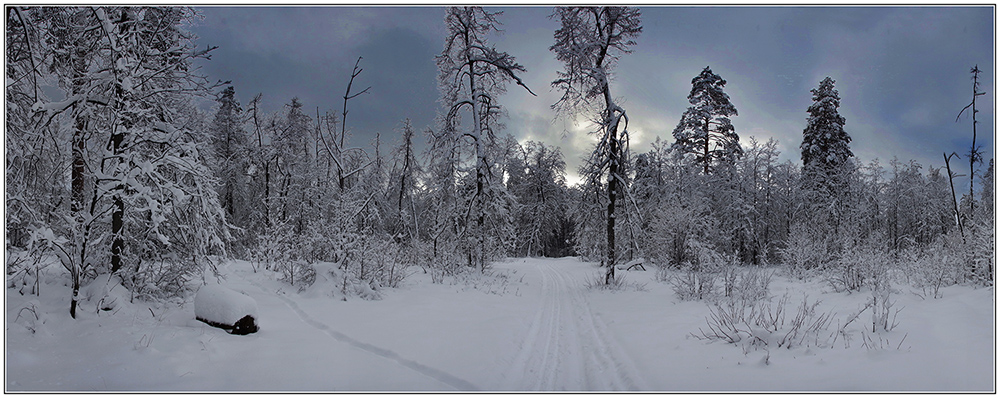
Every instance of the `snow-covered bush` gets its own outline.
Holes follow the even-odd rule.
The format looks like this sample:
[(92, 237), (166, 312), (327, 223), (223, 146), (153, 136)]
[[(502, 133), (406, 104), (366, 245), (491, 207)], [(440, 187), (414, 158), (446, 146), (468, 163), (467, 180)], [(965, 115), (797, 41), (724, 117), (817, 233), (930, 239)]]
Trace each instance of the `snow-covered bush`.
[(586, 281), (586, 288), (594, 290), (619, 291), (646, 291), (646, 284), (642, 283), (627, 281), (627, 274), (623, 273), (616, 274), (616, 277), (608, 283), (605, 282), (604, 273), (600, 272), (595, 274)]
[(993, 285), (995, 280), (995, 235), (994, 220), (990, 219), (986, 220), (979, 219), (972, 223), (968, 231), (969, 235), (966, 241), (965, 250), (968, 254), (969, 272), (968, 279), (977, 284), (984, 285)]
[(792, 226), (789, 236), (784, 248), (779, 250), (782, 259), (785, 263), (790, 275), (800, 279), (807, 275), (809, 271), (823, 267), (831, 258), (826, 240), (816, 237), (812, 230), (800, 223)]
[(898, 314), (903, 308), (894, 308), (896, 302), (891, 299), (891, 288), (886, 286), (872, 291), (870, 300), (872, 312), (872, 332), (884, 331), (889, 332), (899, 325), (896, 319)]
[(6, 254), (6, 272), (7, 288), (16, 288), (21, 295), (30, 294), (40, 295), (40, 276), (41, 270), (47, 266), (48, 262), (43, 260), (47, 258), (46, 250), (30, 243), (28, 249), (24, 250), (16, 249), (8, 247)]
[(315, 280), (316, 273), (311, 264), (303, 260), (292, 260), (279, 264), (278, 270), (282, 272), (282, 281), (286, 281), (293, 286), (298, 286), (300, 291), (306, 287), (312, 284)]
[(214, 263), (211, 258), (201, 258), (202, 263), (195, 263), (193, 258), (185, 258), (170, 254), (143, 261), (137, 269), (124, 269), (119, 272), (125, 285), (131, 292), (132, 298), (154, 301), (180, 297), (189, 289), (187, 282), (198, 270), (204, 271), (206, 264), (209, 269), (214, 269)]
[(427, 268), (431, 274), (433, 283), (443, 283), (446, 276), (453, 276), (461, 270), (463, 261), (463, 257), (458, 249), (458, 245), (454, 242), (439, 242), (436, 250), (432, 248), (428, 250), (424, 259)]
[(671, 285), (674, 291), (681, 300), (702, 300), (716, 295), (716, 281), (726, 268), (733, 267), (733, 259), (716, 251), (708, 245), (696, 240), (690, 240), (686, 243), (695, 255), (694, 261), (683, 264), (679, 272), (673, 272), (666, 270), (661, 264), (661, 269), (657, 273), (657, 278), (661, 281), (666, 281)]
[(649, 232), (643, 250), (655, 264), (666, 265), (678, 267), (686, 263), (694, 263), (699, 262), (705, 248), (708, 237), (704, 235), (716, 230), (710, 218), (706, 216), (707, 212), (703, 205), (691, 206), (670, 202), (666, 202), (661, 209), (656, 209), (650, 219)]
[(926, 250), (922, 253), (910, 254), (901, 257), (901, 266), (906, 268), (909, 281), (915, 287), (921, 290), (923, 297), (941, 298), (941, 288), (953, 285), (961, 281), (963, 264), (962, 254), (953, 248), (961, 245), (961, 239), (956, 232), (953, 236), (945, 235), (940, 238)]
[(850, 292), (857, 291), (867, 286), (873, 291), (888, 288), (890, 275), (889, 270), (890, 260), (883, 250), (870, 243), (850, 244), (845, 246), (839, 258), (834, 264), (827, 279), (836, 292), (846, 291)]
[(247, 334), (256, 332), (258, 328), (257, 322), (258, 318), (257, 305), (255, 300), (244, 293), (235, 291), (217, 284), (210, 284), (201, 287), (194, 300), (195, 313), (196, 319), (215, 327), (223, 328), (233, 334)]
[(256, 245), (249, 250), (250, 257), (250, 261), (254, 266), (255, 271), (261, 268), (268, 270), (276, 270), (282, 265), (291, 261), (291, 247), (293, 238), (290, 227), (284, 224), (276, 224), (264, 229), (258, 236)]
[(724, 297), (735, 298), (735, 299), (760, 300), (768, 298), (769, 292), (769, 288), (774, 272), (758, 267), (738, 267), (735, 263), (730, 263), (723, 268), (722, 273)]
[(715, 272), (698, 269), (690, 265), (687, 265), (678, 272), (671, 273), (667, 280), (673, 289), (676, 295), (682, 300), (702, 300), (714, 296), (716, 291), (715, 282), (717, 278), (717, 273)]
[(470, 267), (463, 267), (449, 280), (451, 285), (462, 285), (464, 290), (470, 289), (479, 291), (483, 293), (501, 296), (512, 293), (517, 294), (519, 287), (517, 286), (523, 282), (523, 276), (519, 279), (515, 278), (517, 271), (508, 269), (504, 270), (488, 269), (484, 271)]
[(924, 297), (940, 298), (940, 288), (962, 283), (970, 283), (978, 285), (993, 285), (995, 268), (994, 232), (980, 225), (968, 228), (964, 237), (956, 230), (940, 236), (925, 249), (900, 256), (900, 267), (907, 270), (908, 281), (915, 287), (920, 289)]
[(787, 319), (789, 298), (787, 293), (777, 301), (738, 299), (723, 300), (711, 307), (707, 321), (708, 331), (699, 327), (699, 333), (693, 335), (698, 338), (735, 344), (740, 343), (745, 352), (758, 349), (783, 348), (789, 349), (802, 346), (825, 347), (830, 346), (835, 335), (827, 332), (832, 322), (832, 313), (816, 311), (820, 301), (809, 302), (808, 297), (804, 297), (791, 319)]

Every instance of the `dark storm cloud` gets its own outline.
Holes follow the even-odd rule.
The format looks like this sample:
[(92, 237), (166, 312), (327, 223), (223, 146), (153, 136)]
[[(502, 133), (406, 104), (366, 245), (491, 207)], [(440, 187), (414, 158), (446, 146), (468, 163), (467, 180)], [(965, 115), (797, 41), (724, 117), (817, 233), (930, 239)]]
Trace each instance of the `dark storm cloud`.
[(401, 126), (404, 118), (410, 118), (414, 128), (419, 134), (426, 127), (432, 127), (438, 107), (436, 100), (438, 96), (436, 81), (437, 69), (434, 57), (440, 50), (437, 44), (409, 29), (395, 28), (380, 32), (356, 50), (363, 57), (362, 64), (364, 71), (359, 77), (360, 86), (355, 86), (354, 92), (371, 85), (370, 94), (351, 100), (348, 121), (349, 125), (359, 126), (355, 131), (380, 131), (384, 140), (390, 137), (389, 142), (395, 145), (398, 134), (395, 129)]
[[(926, 166), (941, 167), (941, 152), (967, 152), (971, 139), (971, 121), (966, 116), (957, 124), (954, 117), (971, 99), (970, 68), (977, 63), (982, 70), (981, 85), (987, 95), (979, 98), (979, 143), (993, 158), (994, 60), (993, 7), (642, 7), (644, 30), (633, 53), (622, 56), (611, 89), (629, 113), (633, 150), (644, 152), (657, 137), (672, 143), (672, 131), (686, 107), (692, 79), (707, 65), (728, 81), (726, 89), (740, 114), (732, 120), (741, 138), (777, 139), (783, 158), (798, 162), (798, 149), (813, 89), (826, 75), (834, 78), (842, 99), (841, 114), (847, 118), (846, 130), (853, 138), (852, 149), (863, 163), (879, 157), (884, 165), (895, 156), (905, 161), (913, 158)], [(206, 70), (212, 78), (232, 79), (242, 100), (262, 91), (273, 109), (298, 95), (307, 107), (338, 110), (356, 57), (365, 56), (357, 86), (372, 86), (372, 93), (352, 101), (349, 122), (359, 145), (367, 144), (377, 130), (392, 144), (395, 128), (408, 116), (418, 129), (431, 125), (438, 109), (434, 59), (444, 42), (443, 9), (431, 7), (300, 7), (296, 8), (208, 8), (203, 25), (194, 29), (203, 39), (198, 44), (221, 45)], [(505, 32), (492, 39), (498, 49), (512, 54), (528, 71), (521, 75), (538, 97), (512, 85), (501, 102), (508, 110), (507, 130), (521, 141), (534, 140), (561, 147), (572, 175), (593, 141), (585, 117), (557, 121), (550, 107), (559, 97), (549, 86), (561, 67), (549, 50), (558, 22), (550, 19), (551, 7), (504, 7), (500, 18)]]
[(318, 106), (320, 113), (332, 112), (341, 117), (344, 95), (357, 57), (363, 57), (360, 67), (364, 70), (355, 81), (352, 94), (371, 86), (369, 93), (350, 100), (348, 122), (354, 145), (367, 146), (379, 132), (383, 142), (395, 146), (397, 129), (405, 118), (411, 118), (415, 129), (421, 130), (432, 125), (437, 109), (436, 69), (434, 57), (440, 50), (438, 42), (443, 30), (440, 21), (444, 11), (438, 8), (261, 7), (210, 7), (202, 9), (205, 20), (193, 29), (199, 36), (199, 44), (217, 46), (211, 61), (201, 63), (203, 70), (212, 79), (231, 80), (244, 107), (256, 93), (264, 93), (262, 107), (265, 112), (278, 111), (294, 97), (298, 97), (312, 118)]

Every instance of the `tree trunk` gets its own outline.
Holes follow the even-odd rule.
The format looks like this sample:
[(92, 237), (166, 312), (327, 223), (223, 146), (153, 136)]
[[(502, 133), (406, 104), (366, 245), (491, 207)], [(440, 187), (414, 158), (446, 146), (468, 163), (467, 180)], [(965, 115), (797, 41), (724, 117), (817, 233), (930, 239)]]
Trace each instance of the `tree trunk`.
[(73, 272), (71, 272), (73, 292), (71, 299), (70, 314), (72, 318), (76, 319), (77, 298), (79, 293), (80, 285), (80, 270), (78, 265), (74, 264), (73, 267)]
[(72, 182), (71, 192), (72, 197), (71, 202), (71, 211), (79, 217), (79, 212), (83, 211), (84, 195), (84, 182), (85, 162), (84, 158), (85, 142), (84, 136), (86, 127), (86, 118), (80, 115), (76, 121), (72, 144), (73, 148), (72, 153), (73, 160), (71, 180)]
[(270, 208), (270, 172), (269, 167), (271, 162), (266, 160), (265, 165), (264, 198), (265, 224), (267, 227), (271, 227)]
[[(609, 197), (607, 224), (607, 269), (605, 277), (605, 284), (611, 284), (615, 278), (614, 264), (615, 266), (615, 213), (618, 185), (617, 175), (618, 171), (620, 157), (619, 148), (616, 131), (609, 131), (610, 136), (609, 143), (610, 158), (609, 166), (608, 199)], [(609, 126), (616, 130), (618, 126)]]
[(704, 174), (708, 176), (709, 170), (709, 166), (710, 160), (709, 156), (710, 150), (710, 134), (709, 130), (710, 126), (710, 120), (706, 118), (705, 123), (705, 139), (703, 159), (704, 165)]
[[(113, 239), (111, 247), (111, 274), (116, 272), (122, 267), (122, 254), (125, 245), (123, 235), (123, 217), (125, 208), (122, 198), (125, 189), (125, 185), (120, 185), (116, 188), (117, 192), (113, 197), (113, 203), (111, 231)], [(119, 156), (123, 151), (122, 146), (125, 138), (125, 134), (121, 132), (115, 132), (112, 137), (112, 151), (115, 156)]]
[(111, 247), (111, 273), (115, 273), (122, 267), (122, 254), (124, 247), (124, 240), (122, 235), (123, 223), (124, 204), (120, 195), (115, 195), (113, 200), (112, 227), (112, 231), (113, 241)]
[(953, 175), (950, 169), (950, 156), (943, 154), (944, 156), (946, 167), (948, 173), (949, 179), (952, 195), (956, 222), (964, 242), (964, 230), (961, 219), (956, 195), (953, 182)]

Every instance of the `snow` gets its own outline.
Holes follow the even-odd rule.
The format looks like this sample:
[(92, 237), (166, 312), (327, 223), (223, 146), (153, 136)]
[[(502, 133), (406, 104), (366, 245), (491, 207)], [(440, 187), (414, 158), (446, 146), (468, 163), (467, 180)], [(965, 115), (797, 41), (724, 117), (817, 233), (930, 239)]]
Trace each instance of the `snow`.
[(82, 300), (94, 303), (99, 310), (108, 311), (113, 310), (119, 305), (129, 300), (129, 296), (128, 292), (119, 282), (119, 278), (110, 274), (101, 274), (87, 285), (81, 288)]
[[(829, 348), (807, 347), (746, 351), (737, 345), (701, 340), (691, 335), (705, 326), (710, 307), (704, 302), (678, 301), (669, 284), (654, 281), (655, 271), (618, 271), (634, 287), (623, 291), (592, 290), (585, 286), (603, 270), (577, 259), (528, 259), (513, 259), (494, 264), (491, 276), (471, 274), (433, 285), (430, 275), (415, 267), (400, 288), (380, 290), (383, 299), (369, 302), (352, 296), (345, 301), (331, 278), (301, 293), (263, 270), (255, 273), (246, 261), (221, 264), (225, 288), (211, 285), (197, 295), (227, 288), (221, 298), (241, 290), (253, 296), (267, 327), (254, 335), (234, 336), (195, 320), (196, 298), (158, 305), (126, 301), (113, 311), (96, 311), (93, 303), (82, 304), (76, 321), (68, 316), (69, 289), (56, 277), (56, 265), (44, 272), (40, 298), (6, 289), (6, 391), (548, 391), (640, 390), (645, 391), (993, 391), (995, 387), (995, 290), (955, 285), (943, 290), (944, 298), (923, 300), (903, 285), (893, 296), (901, 310), (895, 330), (880, 334), (886, 347), (870, 350), (862, 347), (860, 334), (855, 334), (846, 348), (842, 341)], [(771, 295), (789, 294), (793, 304), (808, 292), (810, 301), (821, 300), (818, 311), (833, 311), (836, 324), (871, 295), (835, 293), (822, 280), (802, 281), (776, 276), (771, 285)]]
[(246, 294), (232, 290), (217, 284), (208, 284), (199, 289), (194, 301), (194, 308), (196, 318), (227, 325), (233, 325), (242, 318), (248, 315), (259, 321), (256, 301)]

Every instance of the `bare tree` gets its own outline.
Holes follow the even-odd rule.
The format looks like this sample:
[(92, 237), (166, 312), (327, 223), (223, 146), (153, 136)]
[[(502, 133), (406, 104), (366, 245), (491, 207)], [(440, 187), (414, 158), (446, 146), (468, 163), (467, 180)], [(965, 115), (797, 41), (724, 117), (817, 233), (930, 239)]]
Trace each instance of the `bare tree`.
[(581, 112), (596, 113), (594, 121), (598, 128), (599, 140), (588, 161), (590, 178), (596, 181), (602, 173), (607, 172), (607, 247), (605, 283), (610, 284), (614, 281), (615, 249), (615, 227), (617, 202), (627, 187), (627, 179), (624, 173), (628, 155), (628, 118), (623, 108), (618, 105), (610, 90), (610, 73), (621, 54), (628, 54), (642, 30), (639, 10), (631, 7), (558, 7), (551, 17), (560, 19), (562, 25), (555, 33), (555, 44), (549, 48), (564, 65), (564, 70), (557, 73), (558, 77), (551, 85), (562, 92), (562, 97), (551, 107), (564, 115), (573, 116)]
[(344, 151), (345, 146), (346, 128), (346, 124), (348, 112), (348, 101), (368, 92), (372, 88), (369, 86), (359, 92), (352, 94), (351, 91), (355, 78), (357, 78), (363, 70), (360, 66), (361, 57), (359, 56), (353, 69), (344, 97), (344, 103), (342, 112), (341, 127), (341, 131), (339, 139), (336, 146), (337, 154), (333, 154), (332, 150), (330, 154), (337, 163), (338, 182), (340, 190), (343, 191), (345, 187), (345, 179), (349, 176), (346, 176), (344, 168), (340, 154)]
[(965, 234), (956, 196), (953, 181), (955, 177), (961, 176), (952, 172), (950, 166), (950, 161), (952, 157), (957, 157), (957, 153), (953, 153), (949, 155), (945, 153), (944, 158), (949, 179), (952, 196), (952, 200), (954, 208), (956, 223), (964, 240)]

